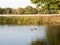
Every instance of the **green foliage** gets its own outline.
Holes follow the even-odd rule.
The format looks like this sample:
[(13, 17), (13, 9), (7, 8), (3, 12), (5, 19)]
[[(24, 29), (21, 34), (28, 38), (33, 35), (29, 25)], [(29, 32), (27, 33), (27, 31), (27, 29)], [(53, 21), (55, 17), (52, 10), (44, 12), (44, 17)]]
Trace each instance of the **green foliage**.
[[(37, 8), (39, 9), (35, 8), (31, 7), (32, 6), (28, 6), (24, 8), (19, 8), (15, 9), (9, 8), (0, 8), (0, 14), (60, 14), (60, 10), (59, 12), (60, 8), (60, 2), (56, 1), (58, 2), (53, 2), (47, 3), (43, 6), (41, 7), (43, 8)], [(38, 7), (41, 5), (37, 6)], [(38, 4), (37, 3), (37, 5), (38, 5)]]
[(17, 14), (24, 14), (24, 9), (22, 8), (17, 8), (16, 11)]
[(3, 14), (3, 10), (4, 9), (0, 8), (0, 14)]
[(25, 7), (25, 14), (37, 14), (38, 12), (38, 10), (37, 9), (30, 6), (26, 6), (28, 7)]
[(26, 8), (25, 6), (25, 14), (32, 14), (32, 12), (33, 8), (31, 6), (27, 6)]
[[(59, 19), (58, 21), (56, 17), (56, 21), (53, 15), (53, 18), (50, 19), (49, 17), (35, 16), (18, 16), (6, 17), (8, 16), (2, 17), (1, 15), (0, 20), (0, 24), (2, 25), (3, 24), (16, 25), (55, 25), (60, 22), (59, 21)], [(55, 23), (56, 24), (54, 24), (54, 23)]]
[(37, 14), (38, 12), (39, 11), (35, 8), (32, 9), (32, 14)]
[(49, 8), (52, 9), (58, 9), (58, 5), (56, 4), (51, 4)]
[[(54, 14), (56, 14), (57, 12), (55, 12), (54, 10), (60, 10), (60, 0), (31, 0), (32, 3), (36, 4), (37, 8), (39, 10), (39, 7), (41, 7), (42, 9), (44, 9), (44, 10), (49, 10), (49, 13), (51, 13), (52, 12), (53, 13), (53, 11), (55, 12)], [(38, 3), (34, 3), (34, 1)], [(42, 6), (44, 4), (44, 6)], [(52, 10), (51, 12), (50, 10)], [(55, 9), (53, 10), (53, 9)]]
[(30, 6), (26, 6), (28, 7), (22, 8), (13, 9), (11, 8), (0, 8), (0, 14), (37, 14), (38, 12), (38, 10), (37, 9)]
[(12, 9), (12, 13), (10, 14), (17, 14), (16, 9)]
[(60, 10), (57, 10), (57, 13), (60, 14)]
[[(23, 16), (19, 17), (0, 17), (0, 23), (1, 25), (5, 24), (12, 25), (43, 25), (43, 21), (44, 21), (42, 17), (42, 19), (39, 17), (37, 18), (35, 17), (30, 17), (28, 16), (24, 17), (26, 16)], [(39, 18), (41, 19), (37, 19)]]
[(45, 10), (43, 9), (39, 9), (38, 12), (38, 14), (45, 14)]
[(31, 2), (35, 4), (39, 2), (39, 0), (31, 0)]
[(10, 8), (4, 8), (3, 10), (3, 14), (11, 14), (12, 13), (12, 9)]

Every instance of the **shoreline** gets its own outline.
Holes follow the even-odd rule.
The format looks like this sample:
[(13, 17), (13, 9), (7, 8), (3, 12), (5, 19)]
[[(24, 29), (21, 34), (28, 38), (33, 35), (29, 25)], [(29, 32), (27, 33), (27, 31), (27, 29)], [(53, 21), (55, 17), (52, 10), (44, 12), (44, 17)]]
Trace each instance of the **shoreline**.
[(0, 14), (0, 16), (60, 16), (60, 14)]

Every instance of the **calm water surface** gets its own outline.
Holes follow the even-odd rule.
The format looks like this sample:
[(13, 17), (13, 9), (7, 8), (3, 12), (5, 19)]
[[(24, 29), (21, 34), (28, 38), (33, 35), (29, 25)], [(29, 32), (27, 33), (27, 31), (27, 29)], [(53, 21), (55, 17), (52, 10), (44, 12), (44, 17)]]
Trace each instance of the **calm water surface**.
[[(4, 25), (0, 25), (0, 45), (30, 45), (30, 43), (34, 40), (39, 39), (43, 40), (41, 39), (45, 39), (46, 35), (46, 26), (14, 26)], [(36, 28), (36, 29), (35, 30), (35, 28)]]

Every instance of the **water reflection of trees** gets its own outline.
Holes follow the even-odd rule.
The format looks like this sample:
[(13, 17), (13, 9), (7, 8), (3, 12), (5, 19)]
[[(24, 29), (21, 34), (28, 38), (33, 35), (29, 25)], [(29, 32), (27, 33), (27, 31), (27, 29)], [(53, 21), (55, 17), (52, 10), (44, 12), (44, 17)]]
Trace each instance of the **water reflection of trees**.
[(57, 26), (53, 25), (55, 26), (48, 26), (47, 33), (47, 38), (48, 42), (52, 45), (60, 45), (60, 26), (56, 25)]
[(60, 45), (60, 25), (50, 25), (52, 26), (48, 26), (47, 31), (46, 39), (48, 40), (42, 40), (42, 41), (39, 39), (35, 40), (37, 41), (32, 41), (31, 45)]
[(47, 43), (46, 42), (42, 40), (42, 41), (39, 39), (35, 40), (37, 41), (32, 41), (31, 45), (47, 45)]

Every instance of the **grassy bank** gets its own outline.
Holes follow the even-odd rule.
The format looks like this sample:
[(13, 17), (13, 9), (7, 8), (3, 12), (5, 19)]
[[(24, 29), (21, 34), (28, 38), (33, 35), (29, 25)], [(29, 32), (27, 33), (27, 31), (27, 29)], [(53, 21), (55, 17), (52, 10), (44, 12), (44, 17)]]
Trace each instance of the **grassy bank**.
[(9, 25), (60, 25), (60, 15), (56, 16), (0, 16), (0, 25), (8, 24)]

